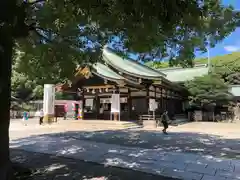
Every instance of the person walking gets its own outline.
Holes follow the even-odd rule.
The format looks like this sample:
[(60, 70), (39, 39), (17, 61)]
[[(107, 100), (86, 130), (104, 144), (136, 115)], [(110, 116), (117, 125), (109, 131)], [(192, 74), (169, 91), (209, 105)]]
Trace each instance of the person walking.
[(25, 126), (27, 126), (28, 116), (28, 112), (24, 111), (23, 114), (23, 121)]
[(168, 111), (164, 111), (164, 112), (161, 117), (161, 121), (163, 125), (164, 129), (162, 130), (164, 134), (169, 134), (165, 131), (168, 129), (168, 122), (169, 118), (168, 115)]
[(44, 114), (43, 109), (41, 109), (39, 115), (39, 125), (42, 125), (43, 124), (43, 120)]

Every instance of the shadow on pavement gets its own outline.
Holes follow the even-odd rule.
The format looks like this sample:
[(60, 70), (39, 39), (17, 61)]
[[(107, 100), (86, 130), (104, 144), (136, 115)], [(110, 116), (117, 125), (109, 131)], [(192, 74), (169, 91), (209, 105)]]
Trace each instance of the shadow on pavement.
[[(197, 175), (197, 178), (202, 177), (203, 174), (187, 174), (183, 171), (187, 168), (186, 163), (193, 164), (197, 162), (196, 157), (201, 157), (203, 163), (211, 163), (210, 166), (215, 168), (218, 167), (222, 170), (229, 169), (233, 169), (230, 160), (224, 160), (224, 158), (238, 159), (240, 158), (238, 150), (240, 145), (239, 139), (223, 139), (219, 136), (187, 132), (171, 133), (165, 136), (162, 133), (145, 131), (109, 130), (103, 131), (88, 132), (84, 131), (73, 131), (58, 133), (35, 135), (23, 138), (16, 139), (11, 141), (12, 153), (12, 160), (38, 169), (46, 175), (53, 176), (64, 179), (68, 177), (71, 179), (89, 179), (93, 177), (103, 177), (111, 179), (162, 179), (168, 179), (159, 175), (171, 176), (173, 172), (176, 178), (180, 178)], [(50, 152), (55, 155), (41, 154), (44, 152)], [(145, 172), (156, 175), (145, 174), (141, 172)], [(190, 152), (186, 156), (183, 152)], [(34, 151), (39, 153), (29, 153)], [(18, 149), (26, 150), (25, 151), (17, 150)]]
[(176, 180), (178, 179), (165, 177), (154, 175), (122, 168), (109, 167), (95, 163), (90, 162), (86, 162), (74, 159), (69, 158), (57, 157), (52, 155), (40, 153), (34, 153), (21, 150), (11, 149), (11, 158), (14, 163), (17, 163), (17, 165), (26, 168), (34, 169), (34, 173), (27, 179), (42, 180), (101, 180), (135, 180), (133, 179), (142, 180)]
[[(220, 136), (188, 132), (170, 133), (168, 135), (164, 135), (160, 132), (144, 131), (118, 130), (105, 130), (103, 131), (96, 131), (92, 132), (86, 131), (73, 131), (50, 134), (48, 136), (55, 136), (62, 137), (66, 139), (86, 140), (88, 141), (119, 145), (131, 147), (137, 147), (149, 149), (157, 149), (165, 151), (184, 152), (195, 153), (203, 155), (211, 155), (216, 157), (225, 158), (240, 159), (240, 139), (225, 139)], [(24, 138), (18, 140), (24, 140)], [(39, 139), (41, 136), (39, 134)]]

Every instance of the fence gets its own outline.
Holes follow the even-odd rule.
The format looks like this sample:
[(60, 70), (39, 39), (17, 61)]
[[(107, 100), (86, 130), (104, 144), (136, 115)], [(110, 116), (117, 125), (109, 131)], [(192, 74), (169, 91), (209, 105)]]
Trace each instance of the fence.
[[(23, 112), (25, 111), (12, 111), (11, 109), (10, 113), (10, 117), (11, 119), (22, 118)], [(28, 113), (30, 118), (35, 117), (36, 111), (31, 111), (29, 112)]]

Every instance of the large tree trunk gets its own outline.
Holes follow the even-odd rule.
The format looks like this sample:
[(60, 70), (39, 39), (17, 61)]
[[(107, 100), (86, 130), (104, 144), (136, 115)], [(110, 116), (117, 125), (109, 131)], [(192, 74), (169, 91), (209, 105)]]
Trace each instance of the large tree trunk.
[(9, 157), (9, 133), (10, 111), (10, 90), (11, 74), (12, 50), (13, 46), (12, 39), (4, 38), (0, 35), (0, 48), (1, 46), (2, 50), (0, 53), (0, 179), (3, 180), (7, 179), (6, 174), (10, 164)]
[(1, 180), (5, 180), (6, 179), (5, 174), (9, 166), (9, 130), (10, 114), (9, 109), (10, 111), (10, 88), (11, 68), (12, 48), (12, 43), (10, 39), (8, 42), (3, 42), (3, 40), (1, 36), (0, 37), (0, 46), (4, 46), (3, 50), (5, 51), (0, 53), (0, 178)]
[(14, 11), (12, 7), (14, 7), (16, 0), (3, 0), (3, 3), (1, 0), (1, 9), (0, 7), (1, 12), (0, 19), (1, 23), (0, 28), (0, 180), (5, 180), (9, 179), (9, 175), (10, 175), (9, 171), (11, 166), (9, 156), (9, 133), (10, 111), (10, 99), (11, 93), (10, 95), (11, 75), (12, 56), (13, 44), (13, 24), (14, 16), (12, 11)]

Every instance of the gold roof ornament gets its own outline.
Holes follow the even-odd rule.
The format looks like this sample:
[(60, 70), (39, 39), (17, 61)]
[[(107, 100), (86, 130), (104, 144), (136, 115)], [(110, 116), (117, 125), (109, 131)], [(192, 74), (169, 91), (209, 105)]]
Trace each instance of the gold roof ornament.
[(92, 75), (91, 70), (90, 72), (90, 68), (86, 67), (82, 68), (79, 68), (77, 72), (76, 74), (75, 72), (75, 76), (83, 76), (87, 79), (89, 79)]

